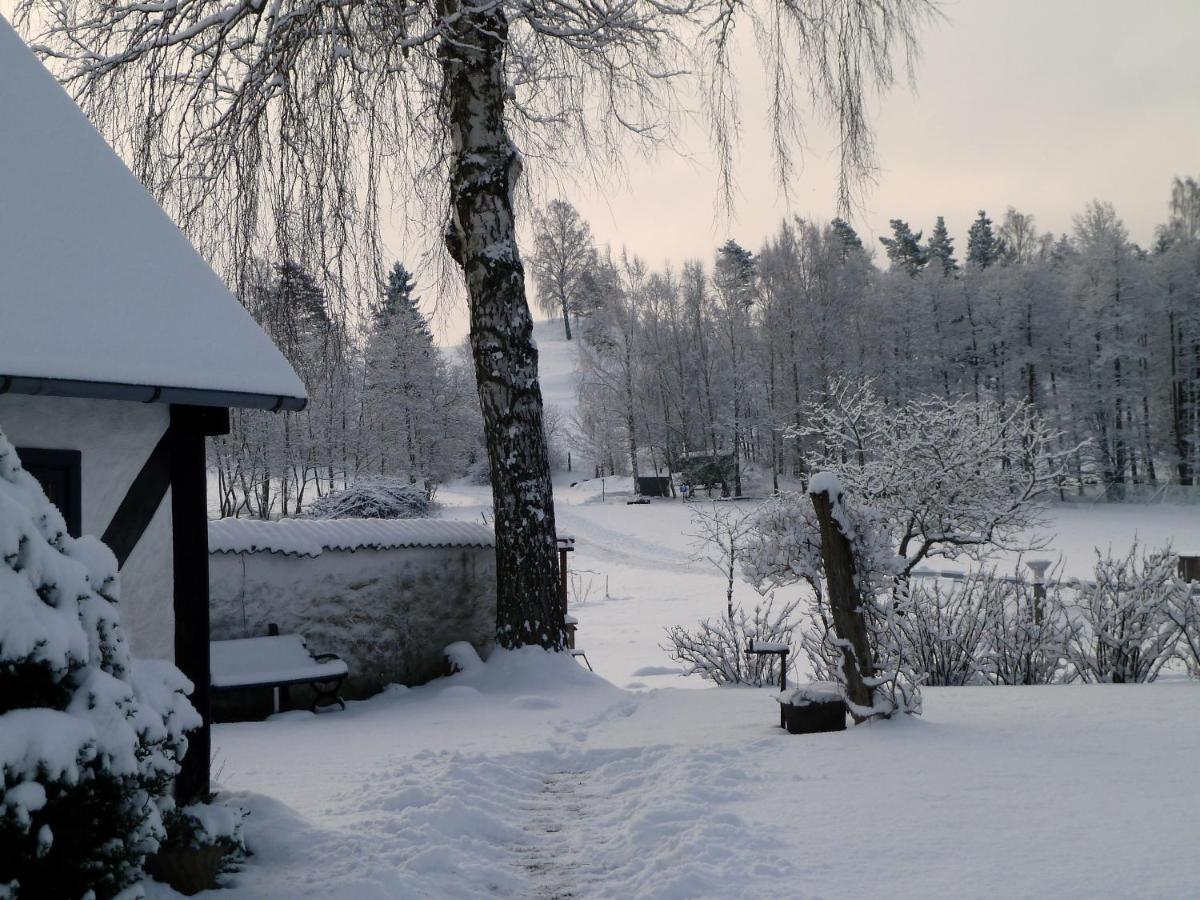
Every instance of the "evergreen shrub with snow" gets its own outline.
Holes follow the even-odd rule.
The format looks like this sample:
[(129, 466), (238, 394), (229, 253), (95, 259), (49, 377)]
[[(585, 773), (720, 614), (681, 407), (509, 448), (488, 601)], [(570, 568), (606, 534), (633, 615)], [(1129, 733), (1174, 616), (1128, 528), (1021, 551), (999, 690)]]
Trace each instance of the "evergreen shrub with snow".
[(376, 477), (359, 479), (345, 489), (328, 493), (309, 504), (303, 513), (306, 518), (330, 519), (347, 518), (406, 519), (427, 517), (436, 509), (430, 489), (403, 478)]
[(132, 663), (121, 630), (118, 612), (119, 585), (115, 557), (97, 538), (72, 539), (58, 510), (47, 500), (38, 482), (22, 468), (14, 449), (0, 431), (0, 773), (3, 779), (0, 812), (0, 898), (114, 897), (140, 879), (145, 857), (156, 850), (164, 836), (163, 818), (173, 811), (172, 785), (186, 747), (185, 732), (202, 724), (186, 696), (193, 686), (172, 664), (159, 661)]

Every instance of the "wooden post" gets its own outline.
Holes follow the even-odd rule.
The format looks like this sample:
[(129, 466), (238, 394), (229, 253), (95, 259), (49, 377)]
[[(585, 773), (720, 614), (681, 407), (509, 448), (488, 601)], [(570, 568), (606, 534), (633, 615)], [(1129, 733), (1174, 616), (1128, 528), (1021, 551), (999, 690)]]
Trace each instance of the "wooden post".
[[(573, 537), (557, 538), (560, 566), (560, 592), (563, 616), (567, 618), (569, 601), (567, 553), (573, 551)], [(565, 628), (567, 637), (567, 649), (575, 650), (576, 634), (576, 625), (568, 621)]]
[(191, 702), (202, 717), (203, 726), (188, 735), (189, 746), (174, 788), (180, 804), (206, 800), (210, 793), (211, 719), (210, 696), (208, 531), (205, 436), (228, 432), (228, 411), (224, 409), (172, 405), (170, 423), (170, 453), (175, 633), (175, 663), (194, 685)]
[(1186, 582), (1200, 582), (1200, 556), (1194, 555), (1179, 555), (1179, 575), (1182, 580)]
[(864, 681), (875, 674), (866, 624), (861, 613), (862, 597), (856, 583), (856, 564), (852, 546), (833, 514), (835, 502), (840, 505), (841, 497), (832, 498), (824, 491), (809, 493), (820, 525), (822, 544), (822, 554), (826, 578), (828, 598), (836, 635), (840, 639), (847, 699), (856, 722), (863, 719), (853, 710), (872, 707), (872, 690)]

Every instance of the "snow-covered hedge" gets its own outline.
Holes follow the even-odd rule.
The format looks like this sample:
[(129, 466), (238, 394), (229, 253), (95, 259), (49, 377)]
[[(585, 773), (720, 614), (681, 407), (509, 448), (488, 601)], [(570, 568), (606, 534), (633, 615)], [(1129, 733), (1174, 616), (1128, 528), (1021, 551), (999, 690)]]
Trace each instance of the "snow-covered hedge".
[(315, 500), (306, 507), (304, 517), (325, 519), (344, 518), (405, 519), (426, 517), (435, 509), (430, 490), (418, 484), (411, 483), (407, 480), (380, 477), (360, 479), (345, 489), (329, 493)]
[(155, 851), (164, 835), (163, 818), (173, 810), (172, 785), (186, 747), (185, 732), (202, 724), (186, 696), (193, 687), (174, 666), (161, 661), (133, 664), (128, 654), (118, 615), (119, 584), (115, 557), (97, 538), (72, 539), (59, 512), (46, 498), (38, 482), (22, 468), (14, 448), (0, 432), (0, 770), (3, 780), (0, 820), (0, 897), (113, 897), (139, 879), (146, 855)]

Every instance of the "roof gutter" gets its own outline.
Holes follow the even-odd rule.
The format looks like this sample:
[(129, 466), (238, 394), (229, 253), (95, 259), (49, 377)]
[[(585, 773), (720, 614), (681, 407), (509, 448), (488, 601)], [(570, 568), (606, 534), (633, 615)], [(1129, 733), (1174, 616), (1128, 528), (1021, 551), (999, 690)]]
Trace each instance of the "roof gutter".
[(302, 411), (307, 405), (307, 398), (246, 392), (214, 390), (47, 378), (0, 374), (0, 394), (11, 393), (27, 395), (50, 396), (214, 407), (260, 409), (272, 411)]

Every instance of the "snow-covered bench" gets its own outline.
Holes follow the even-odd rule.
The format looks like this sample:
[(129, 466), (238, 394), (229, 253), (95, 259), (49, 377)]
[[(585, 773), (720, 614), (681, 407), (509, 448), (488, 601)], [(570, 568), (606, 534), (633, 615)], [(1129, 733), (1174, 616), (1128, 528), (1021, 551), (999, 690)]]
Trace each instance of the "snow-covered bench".
[(210, 642), (211, 686), (214, 692), (266, 687), (280, 688), (292, 685), (309, 684), (317, 694), (310, 710), (336, 703), (344, 710), (346, 705), (338, 692), (348, 673), (348, 665), (335, 654), (310, 654), (301, 635), (289, 634)]

